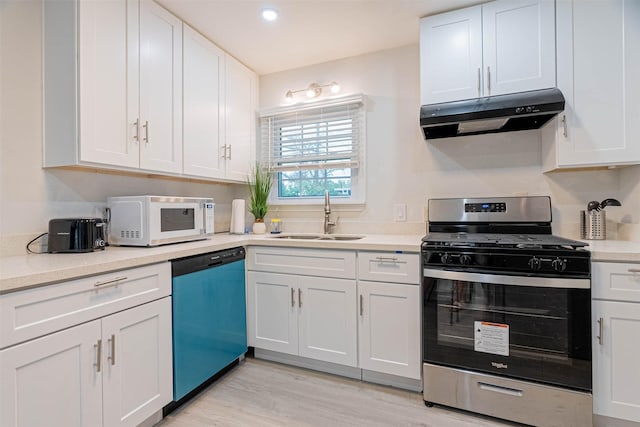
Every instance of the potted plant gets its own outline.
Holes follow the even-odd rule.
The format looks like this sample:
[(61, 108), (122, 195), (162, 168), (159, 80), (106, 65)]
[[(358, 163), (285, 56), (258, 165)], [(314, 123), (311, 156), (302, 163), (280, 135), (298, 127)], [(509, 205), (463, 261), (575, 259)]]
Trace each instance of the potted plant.
[(264, 220), (268, 210), (268, 205), (267, 201), (272, 185), (271, 175), (268, 170), (257, 164), (251, 173), (247, 178), (247, 183), (250, 195), (250, 201), (249, 210), (255, 218), (253, 229), (254, 234), (263, 234), (266, 230), (266, 226)]

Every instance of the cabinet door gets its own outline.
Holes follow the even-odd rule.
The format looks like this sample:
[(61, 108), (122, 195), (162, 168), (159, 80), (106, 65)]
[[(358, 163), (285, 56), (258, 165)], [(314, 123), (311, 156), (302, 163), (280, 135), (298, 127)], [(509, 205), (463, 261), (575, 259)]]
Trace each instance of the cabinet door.
[(421, 105), (466, 99), (476, 98), (482, 95), (481, 81), (482, 77), (482, 10), (480, 5), (451, 12), (423, 18), (420, 23), (420, 63)]
[(183, 173), (203, 177), (224, 178), (224, 146), (222, 142), (223, 132), (223, 113), (224, 52), (204, 37), (184, 23), (183, 30), (183, 94), (184, 110), (183, 125), (184, 129), (183, 150)]
[(158, 171), (180, 173), (182, 169), (182, 24), (180, 20), (151, 0), (141, 0), (140, 9), (140, 168)]
[(488, 96), (547, 88), (556, 87), (555, 28), (555, 6), (553, 0), (499, 0), (484, 4), (482, 8), (483, 32), (484, 95)]
[(640, 138), (640, 102), (640, 81), (637, 77), (640, 73), (640, 34), (637, 30), (637, 24), (640, 20), (640, 3), (634, 0), (610, 0), (604, 1), (558, 2), (558, 86), (565, 96), (566, 104), (557, 135), (557, 166), (576, 166), (630, 164), (640, 163), (640, 146), (637, 142)]
[(298, 354), (297, 295), (297, 276), (249, 271), (247, 275), (247, 314), (248, 344), (253, 347), (296, 355)]
[(594, 414), (633, 421), (640, 421), (640, 394), (638, 388), (640, 381), (640, 368), (638, 364), (640, 357), (640, 348), (637, 344), (640, 340), (640, 304), (605, 301), (595, 301), (593, 305), (594, 340), (593, 347), (593, 406)]
[(226, 54), (225, 63), (225, 136), (226, 178), (234, 181), (245, 182), (248, 174), (255, 162), (255, 111), (257, 100), (257, 75), (230, 56)]
[(357, 367), (357, 335), (356, 312), (356, 282), (353, 280), (300, 276), (298, 284), (299, 330), (299, 356), (350, 366)]
[[(100, 1), (78, 2), (79, 50), (80, 152), (80, 161), (138, 168), (139, 164), (139, 153), (136, 122), (138, 114), (138, 0), (120, 0), (116, 1)], [(69, 88), (69, 96), (74, 96), (73, 88)], [(52, 122), (47, 126), (56, 126)]]
[(102, 319), (103, 367), (103, 413), (105, 426), (136, 426), (159, 410), (172, 400), (172, 358), (171, 319), (171, 298), (167, 297), (106, 317)]
[(0, 351), (0, 425), (7, 427), (20, 426), (102, 426), (102, 375), (100, 371), (105, 366), (98, 366), (100, 331), (100, 320), (97, 320), (37, 339)]
[(359, 303), (359, 363), (361, 368), (394, 375), (416, 379), (421, 379), (420, 292), (420, 285), (405, 285), (358, 281)]

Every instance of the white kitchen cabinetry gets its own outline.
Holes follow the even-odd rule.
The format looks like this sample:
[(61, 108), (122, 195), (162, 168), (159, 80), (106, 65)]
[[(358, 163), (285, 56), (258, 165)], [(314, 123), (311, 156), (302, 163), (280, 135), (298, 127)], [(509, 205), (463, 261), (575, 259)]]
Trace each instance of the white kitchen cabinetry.
[(225, 178), (232, 181), (241, 182), (246, 182), (247, 176), (255, 165), (256, 117), (256, 111), (258, 95), (258, 80), (257, 75), (230, 55), (225, 55), (225, 138), (224, 142)]
[(0, 373), (3, 379), (0, 385), (0, 426), (61, 425), (136, 426), (157, 412), (172, 399), (170, 265), (166, 263), (108, 274), (7, 294), (0, 296), (2, 323), (2, 341), (0, 353)]
[(557, 60), (558, 86), (566, 100), (565, 109), (557, 119), (543, 129), (543, 168), (548, 171), (560, 168), (566, 168), (640, 164), (640, 104), (637, 100), (640, 95), (640, 81), (636, 76), (640, 75), (640, 34), (637, 30), (637, 24), (640, 20), (640, 3), (632, 0), (582, 1), (563, 0), (557, 3)]
[(640, 264), (594, 262), (592, 294), (593, 298), (593, 391), (594, 425), (619, 425), (616, 419), (640, 423), (640, 394), (638, 388), (640, 381), (640, 369), (638, 363), (640, 359), (640, 348), (637, 344), (640, 340)]
[(43, 3), (44, 83), (44, 166), (80, 166), (182, 173), (182, 22), (151, 0), (115, 0), (83, 2), (57, 1)]
[(375, 252), (358, 252), (359, 346), (359, 366), (363, 369), (419, 380), (421, 376), (421, 361), (420, 267), (418, 254), (402, 254)]
[[(248, 344), (253, 347), (353, 367), (357, 366), (356, 284), (355, 279), (355, 253), (347, 251), (258, 247), (249, 247), (247, 253), (247, 292)], [(315, 276), (323, 271), (327, 272), (324, 277)]]
[(555, 9), (553, 0), (498, 0), (481, 5), (423, 18), (420, 23), (421, 105), (555, 87), (556, 83), (555, 58)]
[(225, 53), (210, 41), (186, 25), (184, 26), (184, 174), (199, 177), (212, 178), (226, 181), (245, 182), (255, 158), (255, 111), (257, 103), (257, 78), (256, 74)]
[(224, 52), (207, 39), (186, 25), (183, 26), (183, 54), (184, 84), (183, 88), (184, 110), (184, 173), (188, 175), (215, 178), (224, 178), (225, 167), (224, 122)]

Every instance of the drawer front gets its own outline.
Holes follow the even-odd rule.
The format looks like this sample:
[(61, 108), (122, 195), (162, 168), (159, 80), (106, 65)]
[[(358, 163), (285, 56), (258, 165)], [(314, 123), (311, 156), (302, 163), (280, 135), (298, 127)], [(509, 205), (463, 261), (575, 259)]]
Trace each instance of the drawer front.
[(640, 302), (640, 263), (617, 263), (595, 262), (592, 265), (592, 297), (598, 299), (607, 299), (634, 302)]
[(247, 265), (249, 270), (313, 276), (356, 279), (356, 257), (354, 251), (342, 251), (317, 249), (283, 248), (253, 246), (247, 249)]
[(358, 252), (358, 278), (361, 280), (402, 283), (419, 285), (421, 281), (420, 278), (420, 254), (402, 254), (386, 252)]
[(171, 267), (169, 262), (137, 268), (119, 271), (7, 294), (0, 295), (0, 349), (40, 336), (160, 298), (171, 294)]

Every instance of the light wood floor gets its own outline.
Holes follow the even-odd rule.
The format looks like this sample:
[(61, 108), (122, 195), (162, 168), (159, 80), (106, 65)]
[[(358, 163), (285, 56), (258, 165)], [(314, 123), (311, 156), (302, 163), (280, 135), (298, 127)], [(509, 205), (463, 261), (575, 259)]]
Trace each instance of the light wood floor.
[(160, 423), (158, 427), (251, 426), (391, 426), (468, 427), (513, 426), (495, 420), (443, 408), (425, 406), (421, 394), (391, 388), (270, 362), (249, 358), (189, 402), (172, 413)]

